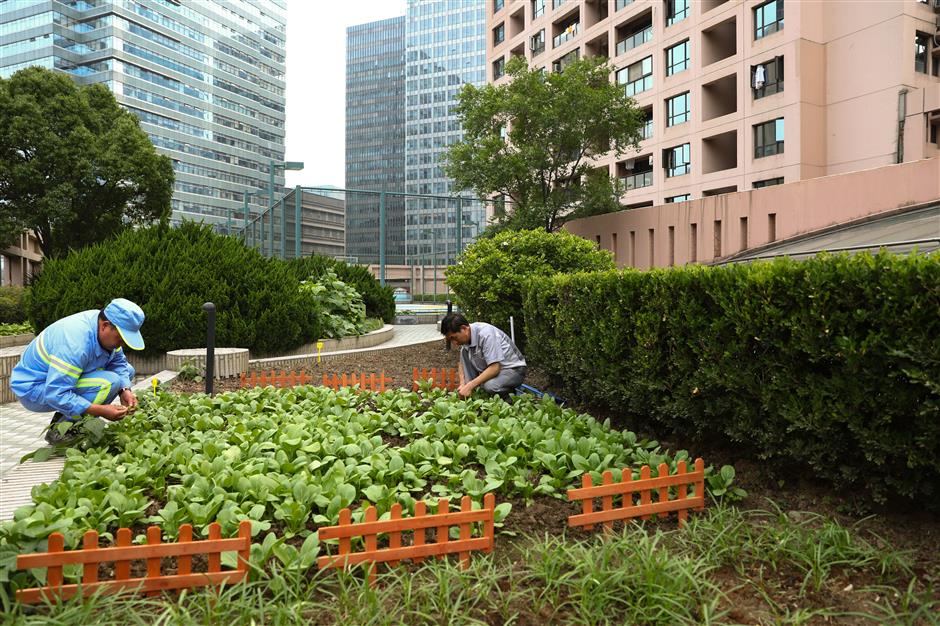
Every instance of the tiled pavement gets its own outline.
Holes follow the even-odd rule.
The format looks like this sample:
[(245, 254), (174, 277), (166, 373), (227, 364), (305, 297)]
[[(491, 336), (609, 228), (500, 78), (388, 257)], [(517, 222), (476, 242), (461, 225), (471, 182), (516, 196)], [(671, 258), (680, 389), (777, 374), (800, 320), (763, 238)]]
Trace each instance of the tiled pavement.
[[(51, 419), (51, 413), (35, 413), (25, 410), (18, 403), (0, 404), (0, 520), (10, 519), (14, 509), (30, 502), (30, 490), (33, 485), (53, 480), (58, 477), (64, 463), (62, 459), (52, 459), (43, 463), (29, 463), (18, 465), (20, 457), (44, 445), (43, 431)], [(436, 324), (395, 325), (395, 333), (392, 339), (378, 346), (357, 350), (347, 350), (342, 353), (368, 352), (423, 343), (441, 339)], [(147, 387), (151, 376), (140, 381), (135, 387)]]

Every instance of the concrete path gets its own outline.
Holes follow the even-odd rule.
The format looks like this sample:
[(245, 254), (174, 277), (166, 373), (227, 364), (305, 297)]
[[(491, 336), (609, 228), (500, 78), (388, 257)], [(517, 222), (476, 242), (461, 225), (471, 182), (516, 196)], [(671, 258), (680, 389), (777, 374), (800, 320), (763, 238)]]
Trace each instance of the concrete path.
[[(57, 479), (64, 464), (64, 458), (52, 459), (43, 463), (27, 463), (19, 466), (20, 457), (44, 445), (43, 431), (51, 419), (52, 413), (34, 413), (26, 410), (18, 403), (0, 404), (0, 520), (11, 519), (14, 510), (20, 506), (31, 503), (30, 492), (32, 486)], [(396, 325), (393, 339), (374, 347), (328, 353), (334, 355), (370, 352), (442, 340), (436, 324)], [(133, 388), (148, 388), (151, 376), (141, 379)], [(162, 381), (171, 377), (174, 373), (162, 372), (156, 376)]]

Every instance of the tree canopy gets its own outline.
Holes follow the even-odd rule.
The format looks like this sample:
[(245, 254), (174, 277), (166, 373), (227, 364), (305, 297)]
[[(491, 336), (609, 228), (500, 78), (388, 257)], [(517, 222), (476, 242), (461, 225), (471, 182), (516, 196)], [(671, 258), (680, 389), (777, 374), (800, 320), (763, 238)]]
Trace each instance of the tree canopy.
[(103, 85), (78, 86), (68, 76), (38, 67), (30, 67), (15, 73), (8, 79), (0, 79), (0, 248), (6, 247), (24, 230), (31, 229), (35, 232), (44, 255), (51, 258), (64, 256), (69, 250), (105, 240), (134, 225), (164, 221), (169, 217), (174, 175), (169, 158), (158, 154), (134, 115), (120, 107), (109, 90)]
[(464, 132), (463, 140), (452, 145), (445, 156), (445, 170), (460, 189), (473, 189), (482, 199), (501, 195), (507, 202), (507, 212), (497, 215), (497, 228), (555, 230), (570, 219), (617, 210), (622, 189), (604, 168), (598, 168), (593, 160), (612, 151), (618, 156), (639, 145), (642, 114), (620, 86), (610, 81), (611, 69), (602, 57), (574, 61), (561, 72), (547, 73), (538, 68), (530, 69), (523, 58), (517, 57), (507, 62), (506, 69), (511, 81), (503, 85), (466, 86), (460, 91), (457, 109)]

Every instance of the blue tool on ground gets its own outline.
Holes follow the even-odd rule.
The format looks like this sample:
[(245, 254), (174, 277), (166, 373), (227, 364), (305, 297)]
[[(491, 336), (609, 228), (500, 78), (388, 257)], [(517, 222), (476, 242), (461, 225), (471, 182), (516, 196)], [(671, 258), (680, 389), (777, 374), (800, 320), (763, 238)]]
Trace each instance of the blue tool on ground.
[(521, 384), (514, 391), (515, 395), (522, 395), (526, 393), (534, 395), (540, 399), (547, 395), (554, 400), (554, 402), (560, 406), (564, 406), (568, 401), (549, 391), (544, 391), (526, 384)]

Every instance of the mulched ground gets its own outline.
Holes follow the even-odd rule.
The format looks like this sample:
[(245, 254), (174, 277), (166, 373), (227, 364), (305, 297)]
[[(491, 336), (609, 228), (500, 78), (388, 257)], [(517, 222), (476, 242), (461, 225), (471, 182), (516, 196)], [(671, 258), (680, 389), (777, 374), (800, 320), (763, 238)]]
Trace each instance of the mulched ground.
[[(771, 510), (776, 506), (784, 512), (813, 511), (835, 519), (845, 526), (855, 526), (856, 531), (869, 538), (867, 531), (874, 532), (898, 549), (910, 551), (915, 561), (915, 571), (920, 575), (940, 569), (940, 517), (897, 503), (874, 505), (860, 496), (838, 492), (827, 486), (815, 483), (808, 474), (788, 468), (775, 468), (747, 458), (737, 449), (719, 442), (701, 443), (672, 434), (649, 431), (648, 425), (637, 424), (604, 410), (585, 406), (574, 406), (575, 410), (588, 413), (600, 419), (610, 418), (615, 428), (631, 428), (642, 436), (657, 440), (669, 450), (687, 449), (693, 457), (702, 456), (711, 465), (733, 464), (736, 469), (736, 484), (747, 490), (749, 495), (739, 506)], [(384, 373), (393, 379), (392, 386), (410, 387), (413, 367), (457, 367), (457, 348), (447, 351), (442, 340), (403, 348), (389, 349), (367, 354), (349, 355), (326, 361), (304, 370), (318, 378), (324, 373)], [(572, 539), (587, 538), (592, 532), (567, 529), (567, 516), (572, 513), (572, 504), (561, 500), (541, 497), (528, 504), (520, 500), (513, 500), (513, 510), (503, 530), (519, 534), (554, 535), (564, 532)], [(526, 382), (542, 389), (550, 389), (564, 397), (564, 390), (551, 388), (547, 375), (531, 367)], [(205, 384), (178, 380), (170, 384), (174, 392), (202, 392)], [(215, 391), (238, 389), (238, 380), (216, 380)], [(675, 528), (675, 518), (652, 523), (654, 527)], [(830, 606), (844, 606), (842, 599), (828, 597), (823, 600)], [(747, 613), (745, 597), (738, 593), (743, 615)], [(737, 576), (729, 573), (728, 588), (734, 587)]]

